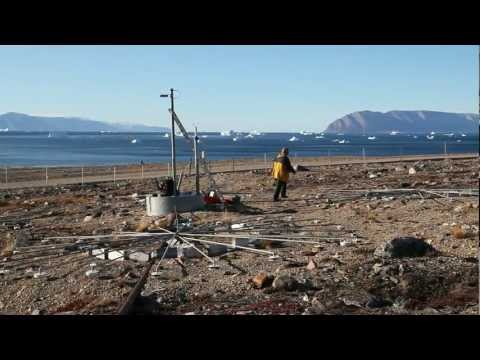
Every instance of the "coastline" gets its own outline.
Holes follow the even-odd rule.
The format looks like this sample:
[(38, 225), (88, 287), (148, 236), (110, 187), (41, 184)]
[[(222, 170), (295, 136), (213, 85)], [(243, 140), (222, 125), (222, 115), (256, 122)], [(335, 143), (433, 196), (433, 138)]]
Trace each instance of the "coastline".
[[(83, 167), (73, 166), (29, 167), (3, 167), (0, 171), (0, 189), (7, 189), (50, 186), (102, 182), (115, 182), (125, 180), (140, 180), (168, 176), (170, 163), (146, 163), (142, 164), (87, 166)], [(308, 167), (319, 167), (333, 165), (385, 163), (400, 162), (413, 162), (423, 160), (464, 159), (472, 159), (480, 157), (478, 153), (467, 153), (463, 154), (454, 154), (446, 155), (442, 154), (397, 156), (379, 156), (362, 158), (361, 156), (297, 157), (290, 156), (293, 165), (297, 164)], [(244, 172), (253, 170), (264, 171), (271, 168), (271, 159), (257, 158), (247, 158), (243, 159), (219, 160), (208, 161), (211, 174), (220, 173)], [(178, 177), (183, 172), (186, 177), (194, 174), (194, 165), (189, 169), (187, 162), (177, 162), (177, 169)], [(200, 172), (201, 176), (203, 172), (202, 166)]]

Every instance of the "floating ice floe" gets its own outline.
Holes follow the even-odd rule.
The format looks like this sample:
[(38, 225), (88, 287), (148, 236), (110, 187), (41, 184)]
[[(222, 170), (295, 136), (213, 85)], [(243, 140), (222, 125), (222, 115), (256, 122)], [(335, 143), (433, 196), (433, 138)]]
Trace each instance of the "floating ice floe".
[(312, 132), (308, 132), (304, 130), (300, 131), (300, 134), (306, 136), (310, 136), (314, 134)]
[(394, 136), (398, 134), (398, 131), (392, 131), (391, 130), (390, 135)]
[(137, 143), (137, 139), (132, 139), (134, 140), (131, 140), (132, 145), (133, 144)]
[(299, 141), (299, 138), (298, 138), (294, 136), (289, 139), (290, 142)]
[(369, 135), (368, 140), (374, 140), (377, 138), (374, 136), (370, 136)]
[(433, 140), (434, 138), (433, 134), (432, 136), (428, 136), (427, 134), (426, 138), (429, 140)]

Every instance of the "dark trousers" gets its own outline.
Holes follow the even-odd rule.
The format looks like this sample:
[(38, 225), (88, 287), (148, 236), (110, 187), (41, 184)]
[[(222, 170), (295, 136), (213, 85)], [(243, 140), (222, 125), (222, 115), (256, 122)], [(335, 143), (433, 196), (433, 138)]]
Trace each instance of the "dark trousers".
[(280, 192), (282, 197), (286, 197), (286, 195), (287, 183), (279, 180), (276, 180), (276, 186), (274, 194), (274, 199), (278, 199)]

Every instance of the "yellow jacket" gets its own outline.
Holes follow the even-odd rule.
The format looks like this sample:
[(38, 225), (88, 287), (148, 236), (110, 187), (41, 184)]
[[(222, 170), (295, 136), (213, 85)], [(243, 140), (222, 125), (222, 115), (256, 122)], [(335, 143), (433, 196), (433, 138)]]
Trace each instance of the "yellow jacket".
[(295, 173), (295, 171), (291, 165), (290, 161), (289, 161), (288, 157), (284, 156), (278, 156), (273, 163), (272, 174), (272, 175), (274, 179), (279, 180), (283, 182), (287, 182), (289, 179), (289, 174), (290, 172)]

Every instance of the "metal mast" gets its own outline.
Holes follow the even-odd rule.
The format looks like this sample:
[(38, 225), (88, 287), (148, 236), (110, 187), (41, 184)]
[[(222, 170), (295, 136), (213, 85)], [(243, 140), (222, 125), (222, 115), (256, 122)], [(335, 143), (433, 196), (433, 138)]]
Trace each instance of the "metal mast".
[(175, 135), (175, 121), (174, 116), (175, 118), (174, 107), (174, 99), (173, 95), (174, 89), (172, 88), (170, 89), (171, 109), (171, 148), (172, 174), (173, 180), (174, 196), (178, 195), (177, 194), (176, 179), (176, 156)]
[(200, 193), (199, 188), (199, 169), (198, 150), (198, 145), (197, 147), (198, 142), (197, 127), (195, 127), (194, 147), (194, 153), (195, 173), (195, 186), (196, 194), (198, 194)]

